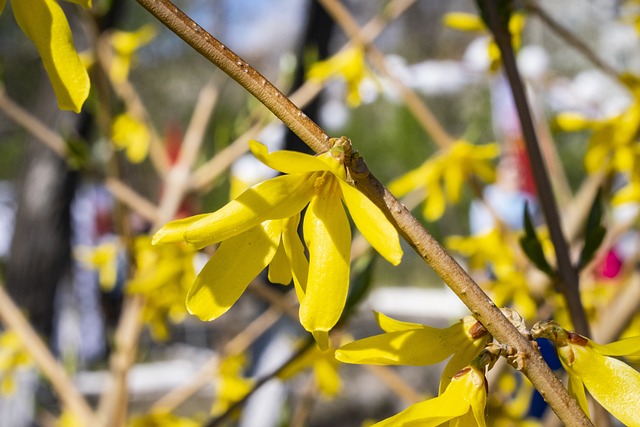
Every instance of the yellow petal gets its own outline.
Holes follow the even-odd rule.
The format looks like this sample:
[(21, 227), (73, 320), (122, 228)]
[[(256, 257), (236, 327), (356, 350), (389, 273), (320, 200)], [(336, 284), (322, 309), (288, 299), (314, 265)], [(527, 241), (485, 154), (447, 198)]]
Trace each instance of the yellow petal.
[(69, 25), (62, 9), (55, 0), (20, 0), (11, 2), (15, 18), (22, 31), (33, 41), (41, 58), (55, 92), (59, 107), (64, 110), (69, 110), (79, 113), (89, 93), (90, 83), (88, 74), (73, 45), (72, 34)]
[(298, 227), (300, 215), (298, 214), (293, 217), (286, 219), (282, 237), (282, 243), (290, 263), (297, 297), (299, 301), (303, 301), (306, 290), (309, 266), (308, 261), (305, 255), (305, 249), (300, 239), (298, 232)]
[(287, 285), (291, 282), (292, 276), (291, 267), (284, 248), (282, 244), (280, 244), (269, 266), (268, 275), (269, 282)]
[(0, 0), (0, 15), (2, 14), (5, 8), (6, 4), (6, 0)]
[(423, 165), (411, 171), (391, 182), (388, 186), (389, 191), (397, 197), (401, 197), (419, 188), (423, 188), (425, 185), (425, 174), (426, 176), (425, 163)]
[[(421, 325), (420, 329), (396, 331), (365, 338), (345, 345), (336, 350), (336, 358), (344, 363), (362, 364), (422, 366), (437, 363), (447, 358), (468, 341), (459, 323), (448, 328), (440, 329)], [(425, 346), (428, 346), (428, 351), (425, 351)]]
[(305, 296), (300, 307), (300, 317), (301, 323), (306, 330), (312, 332), (327, 332), (336, 324), (343, 310), (347, 295), (349, 280), (351, 234), (348, 220), (340, 199), (338, 185), (334, 177), (311, 200), (304, 219), (303, 230), (309, 253), (309, 274)]
[(556, 123), (561, 130), (569, 132), (573, 132), (588, 129), (593, 126), (593, 122), (588, 119), (582, 115), (577, 113), (569, 112), (558, 114), (555, 119)]
[(439, 392), (442, 393), (450, 383), (452, 378), (463, 368), (479, 355), (491, 338), (492, 337), (488, 334), (479, 339), (473, 340), (468, 339), (457, 346), (453, 355), (446, 365), (442, 375), (439, 387)]
[(486, 28), (480, 16), (468, 13), (460, 12), (452, 12), (444, 14), (443, 23), (448, 27), (462, 31), (484, 31)]
[(189, 312), (206, 321), (215, 319), (225, 313), (239, 298), (249, 284), (271, 261), (276, 251), (279, 235), (269, 235), (266, 229), (261, 226), (257, 226), (239, 235), (225, 240), (199, 274), (188, 294), (186, 303)]
[(266, 165), (281, 172), (291, 174), (295, 174), (316, 171), (324, 171), (329, 170), (328, 165), (315, 156), (299, 152), (283, 150), (269, 153), (266, 146), (254, 140), (250, 140), (249, 145), (252, 152), (256, 158)]
[(640, 183), (631, 182), (616, 193), (612, 199), (612, 205), (616, 206), (627, 203), (636, 202), (640, 200)]
[(447, 199), (456, 204), (459, 201), (464, 181), (464, 177), (462, 169), (462, 164), (452, 164), (445, 169), (443, 175), (444, 183)]
[(342, 383), (335, 364), (330, 362), (327, 358), (320, 358), (314, 365), (314, 372), (318, 388), (327, 396), (331, 397), (335, 396), (341, 391)]
[(359, 191), (342, 180), (338, 180), (341, 191), (342, 191), (343, 199), (356, 226), (371, 245), (386, 259), (394, 265), (398, 265), (402, 258), (403, 252), (400, 246), (399, 237), (397, 231), (378, 207)]
[(299, 175), (284, 175), (260, 183), (252, 187), (220, 209), (204, 217), (190, 226), (184, 235), (187, 242), (199, 248), (222, 241), (258, 225), (266, 220), (287, 218), (295, 215), (303, 209), (309, 201), (312, 194), (314, 179)]
[(609, 356), (636, 356), (640, 355), (640, 336), (635, 336), (603, 345), (590, 341), (589, 340), (588, 346), (595, 349), (598, 353)]
[(581, 379), (573, 375), (569, 375), (568, 382), (568, 389), (569, 393), (578, 403), (582, 411), (588, 416), (590, 416), (589, 408), (584, 386)]
[(388, 332), (404, 331), (416, 329), (423, 329), (427, 327), (422, 324), (410, 322), (401, 321), (387, 316), (382, 313), (374, 311), (374, 315), (378, 324), (383, 331)]
[(113, 122), (112, 131), (112, 141), (119, 149), (126, 149), (127, 158), (133, 163), (140, 163), (146, 158), (151, 138), (151, 134), (147, 126), (130, 114), (125, 113), (117, 116)]
[(581, 380), (591, 395), (608, 411), (624, 424), (630, 426), (640, 426), (640, 373), (624, 363), (611, 357), (603, 356), (588, 346), (575, 345), (569, 344), (576, 355), (572, 365), (568, 366), (567, 360), (561, 357), (564, 366), (567, 371)]
[(424, 206), (423, 211), (423, 215), (427, 221), (434, 221), (440, 218), (443, 214), (445, 210), (446, 206), (446, 202), (443, 193), (439, 186), (431, 186), (427, 195)]
[(152, 243), (153, 245), (163, 243), (176, 243), (185, 241), (184, 234), (191, 225), (210, 214), (200, 214), (194, 216), (172, 221), (166, 224), (153, 235)]

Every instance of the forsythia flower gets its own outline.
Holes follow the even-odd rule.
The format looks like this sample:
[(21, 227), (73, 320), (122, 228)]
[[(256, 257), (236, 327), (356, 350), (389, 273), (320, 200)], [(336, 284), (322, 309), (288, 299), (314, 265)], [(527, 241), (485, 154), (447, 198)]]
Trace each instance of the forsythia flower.
[(169, 336), (166, 324), (167, 318), (176, 323), (180, 321), (187, 315), (184, 300), (195, 277), (194, 264), (194, 251), (185, 245), (153, 247), (149, 236), (140, 236), (135, 239), (133, 249), (136, 267), (133, 277), (126, 285), (126, 292), (133, 295), (137, 294), (145, 296), (145, 302), (142, 316), (145, 322), (149, 327), (153, 337), (158, 340), (164, 340)]
[(361, 46), (354, 46), (338, 53), (327, 60), (318, 62), (312, 65), (307, 75), (310, 80), (321, 82), (335, 77), (340, 76), (344, 79), (347, 86), (347, 103), (353, 107), (357, 106), (361, 103), (360, 90), (360, 85), (363, 80), (373, 75), (365, 63), (364, 51)]
[(584, 387), (608, 411), (627, 426), (640, 426), (640, 373), (624, 363), (610, 356), (635, 356), (640, 355), (640, 337), (628, 338), (605, 345), (600, 345), (580, 335), (567, 331), (554, 321), (538, 322), (530, 331), (534, 338), (547, 338), (553, 342), (562, 365), (569, 375), (569, 392), (578, 402), (584, 413), (589, 414)]
[(147, 44), (154, 38), (156, 33), (154, 28), (151, 24), (143, 26), (136, 31), (131, 32), (119, 31), (114, 31), (110, 36), (110, 41), (115, 53), (115, 55), (110, 65), (109, 72), (111, 78), (117, 83), (124, 82), (127, 78), (132, 64), (135, 60), (135, 53), (138, 49)]
[(477, 356), (491, 339), (490, 335), (478, 321), (472, 316), (468, 316), (449, 327), (444, 329), (435, 328), (421, 324), (399, 321), (376, 312), (376, 321), (386, 333), (361, 339), (345, 345), (336, 350), (335, 357), (342, 362), (358, 364), (395, 365), (405, 365), (418, 366), (435, 364), (453, 355), (444, 370), (440, 385), (441, 392), (445, 389), (455, 374)]
[[(328, 332), (337, 322), (345, 305), (349, 283), (351, 232), (349, 222), (342, 203), (347, 207), (355, 224), (372, 246), (395, 266), (400, 262), (402, 254), (397, 233), (380, 209), (365, 196), (347, 183), (345, 168), (338, 158), (347, 141), (340, 139), (329, 152), (316, 157), (297, 152), (281, 151), (269, 154), (265, 146), (255, 141), (250, 142), (251, 151), (263, 163), (286, 174), (255, 185), (214, 213), (200, 215), (168, 223), (154, 235), (154, 243), (163, 243), (184, 241), (198, 248), (222, 242), (219, 248), (198, 276), (187, 297), (188, 310), (204, 320), (212, 320), (223, 314), (237, 301), (253, 278), (269, 265), (269, 278), (274, 282), (287, 284), (293, 279), (300, 302), (300, 319), (304, 328), (312, 333), (322, 348), (328, 348)], [(303, 224), (304, 236), (309, 253), (309, 262), (304, 255), (304, 249), (296, 231), (300, 213), (308, 205)]]
[(146, 125), (128, 113), (124, 113), (117, 116), (114, 121), (112, 127), (112, 133), (111, 138), (115, 146), (119, 149), (125, 149), (127, 157), (132, 163), (140, 163), (146, 158), (151, 138), (150, 132)]
[(96, 247), (79, 246), (74, 251), (75, 257), (90, 269), (98, 270), (99, 282), (102, 290), (107, 292), (112, 290), (116, 284), (117, 276), (117, 268), (118, 244), (114, 241), (108, 241)]
[[(90, 83), (87, 71), (74, 47), (71, 30), (63, 11), (61, 7), (56, 0), (12, 0), (11, 4), (16, 21), (24, 33), (29, 37), (36, 47), (52, 85), (60, 108), (64, 110), (69, 110), (79, 113), (89, 93)], [(91, 0), (69, 0), (86, 8), (91, 8)], [(0, 15), (4, 9), (7, 0), (0, 0)]]
[(218, 376), (216, 380), (216, 399), (212, 407), (211, 413), (214, 417), (223, 414), (230, 406), (244, 398), (250, 392), (254, 385), (254, 381), (243, 377), (242, 374), (246, 360), (243, 354), (228, 357), (221, 361), (218, 371)]
[(14, 375), (18, 368), (28, 366), (32, 363), (30, 355), (23, 346), (18, 336), (12, 331), (4, 331), (0, 336), (0, 374), (1, 378), (0, 389), (0, 393), (4, 395), (12, 393), (15, 388)]
[(372, 426), (377, 427), (394, 426), (392, 427), (407, 426), (435, 427), (445, 425), (453, 427), (457, 426), (472, 427), (486, 427), (485, 418), (485, 411), (487, 395), (487, 388), (484, 373), (484, 367), (477, 367), (472, 364), (464, 368), (455, 374), (442, 394), (435, 398), (412, 405), (403, 411)]
[(442, 216), (445, 210), (447, 200), (454, 203), (459, 201), (464, 181), (472, 176), (476, 176), (486, 182), (491, 182), (495, 180), (495, 168), (489, 161), (499, 155), (499, 148), (497, 144), (474, 145), (466, 141), (460, 140), (430, 158), (420, 166), (392, 182), (388, 189), (398, 197), (418, 189), (424, 189), (426, 198), (423, 211), (424, 217), (430, 221), (436, 220)]
[[(448, 27), (462, 31), (487, 32), (488, 30), (482, 19), (479, 15), (461, 12), (453, 12), (445, 14), (442, 22)], [(512, 37), (512, 45), (515, 51), (519, 50), (522, 44), (522, 33), (524, 29), (526, 21), (524, 13), (512, 13), (509, 22), (509, 31)], [(499, 69), (501, 58), (500, 52), (496, 43), (492, 39), (487, 48), (487, 52), (490, 62), (489, 70), (494, 71)]]

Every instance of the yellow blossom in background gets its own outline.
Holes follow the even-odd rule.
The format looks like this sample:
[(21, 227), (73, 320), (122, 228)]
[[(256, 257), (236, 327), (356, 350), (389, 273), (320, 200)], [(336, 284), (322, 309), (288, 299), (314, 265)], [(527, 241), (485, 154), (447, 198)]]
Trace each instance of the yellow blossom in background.
[(316, 346), (312, 346), (300, 356), (278, 373), (278, 378), (283, 381), (287, 381), (307, 369), (312, 369), (317, 386), (324, 396), (331, 398), (335, 397), (340, 391), (342, 387), (342, 383), (338, 371), (339, 363), (334, 355), (335, 349), (330, 347), (324, 351)]
[(246, 357), (242, 354), (238, 354), (226, 358), (221, 361), (215, 381), (215, 399), (211, 411), (211, 416), (219, 416), (228, 410), (232, 405), (241, 400), (254, 388), (254, 381), (243, 376), (244, 368), (246, 364)]
[(91, 269), (98, 270), (99, 280), (100, 286), (102, 290), (107, 292), (112, 290), (116, 283), (117, 275), (117, 259), (119, 248), (117, 241), (108, 241), (96, 247), (78, 246), (74, 251), (74, 256), (87, 267)]
[(55, 427), (83, 427), (83, 424), (73, 412), (66, 410), (64, 410), (61, 415), (55, 423)]
[(199, 427), (201, 423), (191, 419), (177, 416), (167, 412), (154, 412), (147, 414), (133, 416), (127, 423), (127, 427)]
[(187, 314), (184, 303), (187, 293), (195, 278), (194, 261), (195, 251), (185, 245), (157, 246), (152, 246), (150, 236), (140, 236), (135, 239), (133, 246), (133, 254), (135, 261), (135, 271), (132, 278), (126, 285), (126, 292), (131, 295), (142, 295), (146, 299), (142, 315), (145, 322), (149, 327), (153, 337), (158, 340), (164, 340), (168, 337), (167, 320), (177, 323), (183, 320)]
[(110, 65), (109, 72), (110, 77), (117, 83), (126, 82), (130, 70), (135, 61), (135, 52), (142, 47), (147, 44), (155, 37), (156, 33), (155, 29), (151, 24), (147, 24), (132, 32), (118, 31), (114, 31), (109, 38), (110, 42), (115, 54)]
[(11, 331), (5, 331), (0, 334), (0, 374), (1, 378), (0, 387), (0, 394), (5, 395), (11, 394), (15, 389), (15, 384), (14, 377), (18, 369), (27, 367), (31, 365), (32, 361), (31, 357), (23, 345), (18, 335)]
[(401, 197), (415, 190), (425, 190), (425, 201), (423, 212), (425, 219), (432, 221), (439, 219), (444, 213), (447, 202), (457, 203), (460, 199), (463, 184), (468, 178), (477, 177), (486, 182), (491, 182), (495, 180), (495, 167), (490, 161), (499, 155), (499, 146), (495, 143), (480, 145), (475, 145), (463, 140), (459, 140), (431, 157), (420, 166), (395, 180), (389, 186), (389, 190), (397, 197)]
[(360, 105), (361, 101), (360, 92), (360, 85), (362, 81), (373, 76), (366, 63), (365, 58), (364, 50), (362, 46), (356, 45), (339, 52), (326, 60), (317, 62), (311, 66), (307, 74), (308, 79), (321, 83), (327, 80), (338, 77), (344, 79), (347, 87), (347, 95), (346, 99), (348, 104), (353, 107)]
[[(485, 33), (489, 32), (485, 24), (479, 15), (462, 12), (451, 12), (445, 14), (443, 18), (444, 25), (460, 31)], [(516, 12), (511, 14), (509, 22), (509, 31), (512, 37), (511, 42), (514, 50), (518, 51), (522, 45), (522, 35), (526, 22), (526, 15), (520, 12)], [(487, 52), (490, 62), (489, 70), (493, 71), (497, 71), (501, 63), (501, 57), (499, 49), (496, 43), (492, 39), (487, 48)]]
[[(349, 211), (356, 226), (377, 251), (395, 266), (400, 262), (402, 255), (397, 232), (379, 208), (365, 196), (346, 182), (346, 173), (340, 158), (344, 153), (344, 140), (340, 138), (330, 151), (319, 156), (287, 151), (269, 153), (264, 145), (254, 141), (249, 142), (252, 152), (259, 160), (274, 169), (287, 174), (254, 185), (216, 212), (196, 216), (168, 223), (155, 234), (154, 243), (186, 242), (197, 248), (222, 242), (219, 248), (198, 276), (188, 295), (187, 304), (189, 311), (204, 320), (213, 320), (226, 312), (239, 298), (252, 280), (268, 265), (270, 280), (287, 285), (293, 278), (300, 304), (300, 319), (304, 328), (312, 333), (321, 347), (328, 348), (328, 331), (337, 323), (345, 304), (348, 290), (350, 266), (351, 230), (343, 203)], [(307, 207), (303, 224), (304, 239), (309, 253), (309, 261), (305, 258), (297, 230), (299, 212)]]
[(411, 426), (432, 427), (443, 426), (486, 427), (485, 416), (485, 411), (487, 396), (487, 387), (484, 372), (484, 367), (478, 367), (471, 365), (462, 369), (454, 375), (450, 383), (438, 397), (422, 402), (414, 404), (397, 414), (373, 425), (372, 427), (392, 427)]
[(640, 355), (640, 336), (625, 339), (604, 345), (600, 345), (580, 335), (567, 331), (554, 321), (538, 322), (531, 330), (533, 338), (546, 338), (553, 342), (562, 365), (569, 375), (569, 392), (578, 402), (584, 412), (589, 415), (585, 389), (610, 413), (627, 426), (640, 426), (640, 373), (621, 361), (613, 357)]
[[(35, 45), (53, 88), (57, 99), (59, 108), (63, 110), (69, 110), (79, 113), (89, 93), (90, 87), (90, 82), (88, 74), (73, 44), (72, 32), (62, 9), (56, 0), (12, 0), (11, 3), (15, 19), (21, 29)], [(77, 0), (72, 2), (78, 4), (85, 8), (91, 8), (91, 0)], [(7, 0), (0, 0), (0, 14), (4, 9)]]
[(133, 163), (141, 163), (146, 157), (148, 152), (151, 136), (150, 132), (146, 125), (128, 113), (123, 113), (116, 117), (112, 125), (112, 133), (111, 138), (116, 148), (126, 150), (126, 157)]
[(473, 316), (468, 316), (448, 328), (440, 329), (421, 324), (399, 321), (376, 312), (376, 319), (384, 334), (364, 338), (345, 345), (336, 350), (335, 357), (341, 362), (354, 364), (399, 365), (419, 366), (435, 364), (451, 357), (444, 370), (440, 385), (440, 391), (444, 390), (457, 372), (472, 361), (485, 347), (493, 338)]

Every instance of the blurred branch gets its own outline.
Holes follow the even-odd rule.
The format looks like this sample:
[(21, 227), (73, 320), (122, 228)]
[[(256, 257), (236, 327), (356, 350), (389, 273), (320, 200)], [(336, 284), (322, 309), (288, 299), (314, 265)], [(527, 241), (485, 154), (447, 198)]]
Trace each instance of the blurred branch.
[[(370, 173), (361, 157), (348, 159), (347, 165), (356, 182), (356, 186), (385, 212), (393, 220), (402, 236), (471, 310), (474, 315), (500, 343), (510, 344), (527, 359), (523, 371), (566, 425), (591, 425), (578, 406), (544, 362), (535, 348), (509, 321), (474, 281), (428, 232), (416, 218)], [(277, 89), (248, 64), (203, 29), (168, 0), (138, 0), (138, 2), (168, 28), (184, 40), (203, 56), (224, 71), (258, 99), (316, 152), (325, 152), (329, 147), (329, 137), (320, 127), (307, 117)]]
[(558, 36), (564, 40), (578, 51), (594, 65), (603, 71), (611, 77), (619, 81), (621, 80), (619, 73), (602, 59), (585, 43), (557, 21), (551, 16), (540, 6), (536, 0), (524, 0), (524, 5), (526, 9), (537, 16)]
[(406, 105), (427, 133), (431, 136), (433, 140), (441, 149), (451, 144), (455, 140), (442, 127), (434, 115), (423, 100), (412, 90), (409, 88), (389, 70), (383, 53), (378, 50), (376, 46), (372, 43), (372, 39), (364, 39), (365, 30), (361, 30), (357, 22), (345, 7), (339, 0), (319, 0), (320, 2), (339, 24), (353, 42), (362, 44), (367, 52), (368, 57), (377, 69), (394, 83)]
[(51, 384), (64, 406), (68, 409), (86, 426), (99, 426), (96, 416), (86, 401), (79, 392), (65, 371), (62, 365), (57, 361), (23, 315), (5, 291), (4, 285), (0, 284), (0, 318), (3, 324), (17, 334), (22, 344), (30, 354), (38, 368)]
[(151, 222), (157, 221), (158, 215), (157, 208), (154, 204), (117, 178), (111, 177), (107, 177), (105, 181), (105, 186), (114, 197), (126, 205), (135, 212)]
[(8, 97), (3, 88), (0, 88), (0, 109), (10, 118), (46, 145), (63, 159), (67, 159), (67, 150), (65, 141), (60, 135), (49, 128), (35, 116)]

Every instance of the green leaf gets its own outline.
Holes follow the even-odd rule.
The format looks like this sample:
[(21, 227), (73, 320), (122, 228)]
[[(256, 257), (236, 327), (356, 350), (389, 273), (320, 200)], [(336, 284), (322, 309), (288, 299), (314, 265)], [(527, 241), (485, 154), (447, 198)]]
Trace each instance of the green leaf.
[(550, 278), (554, 279), (556, 275), (545, 257), (541, 243), (537, 235), (528, 210), (528, 204), (525, 202), (524, 213), (524, 225), (525, 235), (519, 239), (520, 245), (523, 251), (529, 259), (538, 269), (547, 274)]
[(602, 211), (601, 190), (599, 190), (595, 198), (590, 210), (585, 227), (584, 234), (584, 245), (581, 252), (578, 263), (578, 270), (580, 270), (586, 266), (593, 258), (596, 252), (604, 239), (606, 232), (606, 228), (602, 226)]

